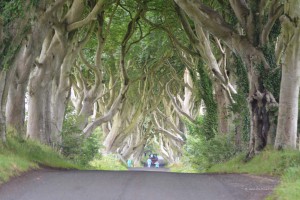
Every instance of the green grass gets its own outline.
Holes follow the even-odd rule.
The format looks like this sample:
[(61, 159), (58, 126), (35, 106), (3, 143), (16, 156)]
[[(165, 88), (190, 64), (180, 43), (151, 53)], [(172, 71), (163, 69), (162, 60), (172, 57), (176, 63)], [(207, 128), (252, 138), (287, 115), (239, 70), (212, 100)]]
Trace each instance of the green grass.
[(16, 176), (31, 169), (35, 169), (41, 166), (54, 168), (75, 169), (80, 169), (83, 168), (67, 160), (57, 152), (53, 150), (49, 147), (36, 142), (22, 139), (13, 137), (7, 137), (7, 144), (0, 144), (0, 184), (9, 180), (9, 178)]
[(280, 185), (276, 188), (273, 195), (268, 198), (270, 200), (299, 200), (300, 198), (300, 168), (299, 166), (297, 167), (290, 167), (286, 169), (282, 177), (281, 176), (281, 181)]
[(20, 157), (16, 156), (12, 154), (7, 154), (9, 153), (4, 154), (0, 153), (0, 184), (9, 180), (10, 177), (16, 176), (23, 172), (27, 171), (30, 169), (32, 169), (37, 168), (37, 164), (34, 163)]
[(261, 175), (269, 175), (282, 177), (281, 178), (280, 184), (276, 187), (272, 195), (266, 199), (273, 200), (300, 200), (300, 151), (279, 151), (267, 150), (256, 156), (248, 162), (244, 162), (245, 155), (240, 155), (229, 161), (225, 163), (221, 163), (214, 166), (207, 170), (207, 172), (230, 173), (247, 173)]
[(17, 138), (9, 138), (7, 142), (7, 149), (14, 154), (38, 164), (48, 166), (46, 167), (61, 168), (66, 168), (64, 169), (73, 168), (78, 168), (78, 166), (65, 159), (64, 157), (50, 147), (39, 143), (34, 141), (21, 139)]
[(297, 151), (274, 151), (268, 150), (262, 152), (258, 155), (248, 162), (244, 162), (245, 154), (240, 155), (225, 163), (217, 164), (207, 170), (209, 172), (216, 172), (237, 173), (248, 173), (261, 175), (265, 174), (277, 176), (281, 175), (285, 172), (287, 168), (291, 167), (300, 166), (300, 153)]
[(103, 156), (99, 159), (96, 159), (90, 162), (89, 164), (96, 169), (101, 170), (119, 170), (117, 171), (127, 170), (126, 166), (125, 166), (113, 155), (105, 155), (107, 156)]
[(200, 173), (195, 169), (191, 166), (192, 165), (181, 163), (175, 163), (177, 164), (173, 164), (166, 167), (171, 169), (170, 170), (171, 172), (182, 173)]

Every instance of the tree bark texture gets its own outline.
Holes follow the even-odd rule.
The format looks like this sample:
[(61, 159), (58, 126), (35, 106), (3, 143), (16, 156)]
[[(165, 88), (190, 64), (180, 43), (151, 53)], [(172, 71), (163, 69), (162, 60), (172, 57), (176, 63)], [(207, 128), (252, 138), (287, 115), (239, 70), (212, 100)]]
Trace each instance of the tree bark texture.
[(33, 56), (33, 39), (31, 34), (28, 41), (24, 41), (21, 48), (14, 61), (13, 65), (15, 65), (15, 70), (11, 77), (12, 81), (11, 85), (9, 89), (8, 98), (6, 108), (6, 121), (8, 126), (16, 130), (18, 134), (25, 135), (25, 129), (24, 125), (25, 115), (25, 97), (30, 71), (34, 61)]
[(295, 149), (297, 140), (297, 131), (298, 109), (299, 95), (300, 73), (300, 27), (300, 1), (296, 0), (286, 0), (284, 12), (285, 14), (282, 18), (282, 29), (281, 38), (284, 48), (284, 54), (282, 58), (282, 77), (280, 89), (279, 111), (276, 137), (275, 144), (275, 149)]
[(49, 138), (50, 133), (51, 123), (51, 96), (52, 94), (51, 85), (54, 74), (58, 71), (63, 61), (63, 59), (66, 53), (63, 48), (65, 47), (65, 40), (60, 36), (65, 35), (60, 32), (64, 30), (56, 30), (54, 34), (50, 32), (46, 38), (45, 38), (39, 59), (36, 62), (36, 68), (32, 73), (29, 82), (29, 96), (28, 113), (27, 134), (30, 138), (43, 141), (45, 143), (51, 143), (50, 136)]
[(7, 84), (7, 72), (4, 70), (0, 72), (0, 133), (1, 141), (4, 142), (6, 141), (6, 125), (5, 112), (4, 108), (6, 95), (5, 92), (5, 88)]

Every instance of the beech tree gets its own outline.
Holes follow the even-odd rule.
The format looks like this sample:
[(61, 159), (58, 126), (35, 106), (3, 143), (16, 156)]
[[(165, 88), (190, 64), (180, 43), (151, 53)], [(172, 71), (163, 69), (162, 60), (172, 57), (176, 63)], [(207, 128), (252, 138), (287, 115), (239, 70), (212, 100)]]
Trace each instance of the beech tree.
[[(26, 12), (28, 8), (29, 11), (33, 10), (36, 5), (29, 1), (2, 1), (0, 4), (0, 10), (1, 14), (0, 19), (0, 68), (0, 80), (1, 84), (0, 89), (0, 134), (3, 141), (5, 140), (6, 128), (6, 123), (10, 122), (10, 118), (6, 119), (7, 102), (9, 93), (11, 94), (10, 90), (10, 86), (14, 81), (14, 74), (21, 69), (17, 66), (23, 64), (27, 61), (23, 60), (24, 63), (18, 59), (24, 58), (22, 52), (25, 48), (27, 41), (25, 40), (28, 33), (28, 24), (31, 16), (30, 12)], [(25, 104), (19, 101), (20, 105), (16, 105), (16, 107), (20, 112), (20, 116), (22, 116), (22, 111), (18, 108)], [(22, 74), (19, 74), (20, 80), (24, 78)], [(21, 95), (20, 92), (15, 92), (16, 95)], [(24, 87), (20, 81), (20, 87)], [(22, 118), (20, 121), (22, 124)]]
[(295, 149), (297, 142), (297, 131), (298, 109), (299, 95), (299, 91), (300, 63), (300, 31), (299, 27), (300, 21), (299, 19), (300, 15), (299, 11), (300, 7), (300, 2), (296, 0), (286, 0), (284, 6), (284, 14), (281, 18), (282, 28), (280, 39), (280, 44), (277, 51), (282, 58), (279, 56), (278, 59), (282, 59), (282, 74), (280, 90), (279, 109), (275, 147), (277, 149)]
[(252, 3), (238, 0), (231, 0), (227, 2), (220, 1), (221, 7), (234, 14), (234, 17), (237, 19), (238, 25), (227, 21), (220, 11), (215, 10), (211, 7), (207, 5), (205, 1), (195, 0), (197, 1), (179, 0), (174, 0), (196, 24), (204, 28), (216, 37), (220, 39), (242, 58), (247, 67), (249, 82), (249, 108), (251, 116), (251, 126), (249, 156), (250, 157), (262, 150), (267, 145), (267, 136), (269, 131), (270, 123), (268, 119), (270, 114), (268, 107), (272, 107), (277, 106), (277, 102), (271, 92), (267, 90), (264, 84), (264, 80), (258, 70), (262, 66), (265, 71), (269, 71), (272, 67), (266, 58), (266, 52), (262, 50), (269, 42), (270, 33), (276, 21), (283, 12), (283, 6), (281, 1), (264, 1)]
[[(46, 143), (60, 143), (59, 135), (57, 137), (57, 131), (61, 130), (61, 126), (64, 114), (64, 100), (67, 96), (68, 89), (68, 82), (66, 77), (69, 73), (72, 62), (72, 58), (74, 58), (80, 50), (80, 44), (85, 42), (79, 40), (79, 46), (74, 46), (76, 43), (76, 32), (81, 29), (91, 25), (108, 2), (104, 1), (91, 2), (86, 6), (82, 0), (76, 0), (69, 4), (65, 4), (66, 1), (61, 1), (59, 6), (56, 7), (55, 11), (53, 28), (44, 39), (43, 43), (43, 47), (40, 54), (39, 60), (35, 63), (37, 66), (36, 70), (32, 73), (29, 83), (29, 96), (30, 94), (29, 104), (27, 130), (27, 135), (34, 139), (38, 139)], [(55, 80), (53, 89), (58, 88), (59, 98), (50, 98), (56, 94), (52, 93), (51, 84), (52, 80)], [(57, 107), (51, 107), (51, 103), (62, 105)], [(67, 6), (68, 11), (62, 10), (62, 6)], [(88, 14), (84, 15), (85, 8), (88, 8)], [(43, 83), (38, 86), (37, 82)], [(60, 70), (62, 74), (59, 75)]]

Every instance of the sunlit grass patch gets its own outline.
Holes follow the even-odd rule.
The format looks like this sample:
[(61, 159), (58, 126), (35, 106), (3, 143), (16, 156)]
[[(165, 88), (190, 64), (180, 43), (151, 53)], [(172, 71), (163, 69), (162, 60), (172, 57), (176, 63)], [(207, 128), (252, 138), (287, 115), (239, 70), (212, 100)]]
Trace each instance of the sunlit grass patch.
[(100, 158), (95, 159), (89, 163), (90, 165), (96, 169), (101, 170), (116, 170), (118, 171), (127, 170), (126, 166), (120, 162), (118, 158), (117, 158), (113, 155), (109, 154), (111, 155), (107, 155), (103, 156)]
[(182, 163), (178, 163), (170, 165), (166, 168), (170, 168), (171, 173), (172, 172), (185, 173), (198, 173), (196, 169), (194, 169), (191, 165)]

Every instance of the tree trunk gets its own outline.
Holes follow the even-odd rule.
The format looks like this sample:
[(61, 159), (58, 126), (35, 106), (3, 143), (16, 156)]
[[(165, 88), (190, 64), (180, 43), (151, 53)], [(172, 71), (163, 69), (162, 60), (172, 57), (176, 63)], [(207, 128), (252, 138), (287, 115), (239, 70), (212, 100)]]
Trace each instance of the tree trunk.
[(61, 30), (56, 30), (54, 34), (50, 32), (46, 38), (43, 44), (43, 48), (41, 54), (39, 58), (36, 62), (36, 67), (31, 76), (29, 83), (29, 94), (28, 115), (27, 132), (27, 136), (33, 139), (42, 141), (47, 144), (51, 143), (50, 137), (51, 129), (51, 96), (52, 94), (51, 85), (54, 75), (60, 68), (61, 65), (66, 53), (63, 48), (65, 47), (65, 42), (61, 36)]
[(56, 86), (52, 86), (52, 92), (51, 111), (51, 136), (50, 135), (51, 141), (53, 146), (55, 146), (59, 147), (62, 143), (62, 134), (61, 136), (63, 124), (68, 97), (68, 95), (67, 91), (55, 91), (54, 87), (58, 90), (59, 90)]
[(291, 0), (285, 3), (285, 16), (281, 19), (283, 20), (282, 27), (281, 39), (284, 44), (286, 48), (283, 57), (282, 77), (280, 89), (279, 111), (276, 137), (275, 144), (275, 149), (285, 149), (289, 148), (292, 149), (296, 149), (297, 133), (298, 107), (299, 96), (300, 74), (300, 31), (299, 27), (300, 23), (300, 15), (299, 11), (300, 5), (300, 0)]
[(4, 70), (0, 72), (0, 133), (1, 141), (4, 142), (6, 141), (6, 128), (5, 111), (5, 100), (6, 98), (5, 89), (7, 82), (7, 72)]
[(25, 132), (24, 122), (25, 118), (25, 96), (27, 84), (19, 84), (14, 80), (9, 90), (8, 98), (7, 102), (6, 111), (7, 116), (6, 118), (7, 126), (14, 129), (18, 134), (23, 135)]
[(12, 76), (12, 81), (11, 85), (9, 89), (8, 98), (6, 108), (6, 121), (8, 126), (16, 130), (18, 134), (25, 135), (25, 129), (24, 125), (25, 117), (25, 97), (30, 71), (34, 61), (33, 56), (32, 48), (33, 42), (32, 36), (31, 34), (29, 41), (23, 44), (21, 49), (15, 59), (14, 66), (15, 64), (16, 69)]
[(61, 68), (59, 72), (58, 71), (56, 75), (57, 77), (52, 81), (52, 85), (51, 108), (51, 141), (53, 146), (57, 146), (57, 147), (61, 146), (62, 142), (62, 134), (61, 136), (66, 107), (68, 100), (70, 96), (70, 89), (71, 85), (69, 77), (70, 71), (71, 71), (72, 63), (75, 58), (77, 51), (76, 53), (72, 51), (68, 51), (61, 66)]
[(103, 145), (104, 143), (105, 148), (105, 152), (108, 153), (109, 153), (116, 138), (120, 133), (119, 131), (121, 130), (122, 124), (122, 120), (120, 110), (119, 112), (115, 114), (113, 118), (113, 122), (112, 129), (111, 128), (110, 132), (105, 139)]
[[(46, 88), (42, 87), (40, 87), (35, 89), (35, 92), (33, 92), (29, 91), (28, 115), (27, 130), (27, 137), (28, 137), (34, 140), (41, 141), (42, 141), (42, 134), (45, 133), (43, 123), (45, 115), (44, 114), (45, 106), (43, 102), (44, 98), (46, 98)], [(46, 141), (43, 142), (47, 143)]]
[(227, 107), (228, 105), (225, 92), (224, 92), (222, 87), (217, 81), (214, 85), (215, 91), (215, 97), (217, 105), (218, 115), (218, 132), (221, 134), (225, 134), (229, 132), (228, 115)]
[(271, 93), (267, 91), (264, 87), (257, 87), (259, 84), (259, 78), (255, 74), (251, 74), (250, 79), (251, 79), (250, 84), (251, 84), (250, 89), (248, 100), (250, 115), (251, 119), (250, 120), (250, 125), (251, 129), (250, 134), (250, 141), (249, 150), (247, 158), (252, 158), (254, 155), (259, 153), (268, 143), (268, 135), (270, 131), (270, 118), (276, 113), (272, 110), (276, 109), (278, 105), (275, 99)]
[(0, 136), (2, 141), (5, 142), (6, 140), (6, 117), (5, 113), (7, 101), (8, 94), (10, 83), (11, 85), (11, 76), (15, 69), (13, 66), (9, 68), (11, 69), (0, 71)]

